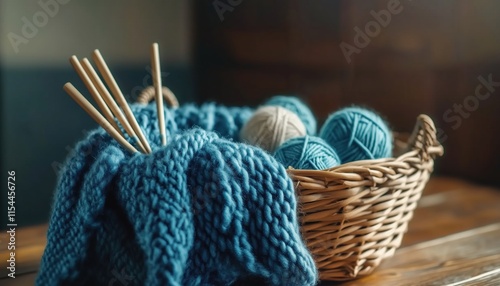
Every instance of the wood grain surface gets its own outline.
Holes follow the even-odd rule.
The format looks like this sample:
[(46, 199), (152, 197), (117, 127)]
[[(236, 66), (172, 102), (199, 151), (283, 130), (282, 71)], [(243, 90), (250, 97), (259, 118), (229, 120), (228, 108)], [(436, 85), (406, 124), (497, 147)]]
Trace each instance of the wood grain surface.
[(342, 283), (323, 283), (323, 285), (346, 285), (350, 286), (363, 285), (472, 285), (488, 282), (491, 286), (492, 280), (500, 279), (500, 223), (497, 223), (421, 243), (406, 247), (398, 250), (393, 258), (389, 259), (373, 274), (357, 280)]

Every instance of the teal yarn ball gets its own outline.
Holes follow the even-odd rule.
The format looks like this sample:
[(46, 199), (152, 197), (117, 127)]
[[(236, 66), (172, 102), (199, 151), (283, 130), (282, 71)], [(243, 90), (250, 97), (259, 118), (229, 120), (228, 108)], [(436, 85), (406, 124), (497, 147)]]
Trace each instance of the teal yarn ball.
[(290, 96), (278, 95), (271, 98), (263, 104), (269, 106), (279, 106), (287, 109), (295, 113), (301, 120), (304, 124), (306, 128), (308, 135), (315, 135), (317, 128), (317, 122), (315, 117), (309, 107), (303, 102), (295, 96)]
[(337, 154), (328, 143), (319, 137), (305, 135), (307, 136), (293, 138), (287, 141), (277, 149), (274, 155), (275, 159), (279, 162), (286, 168), (290, 166), (296, 169), (303, 169), (322, 170), (334, 167), (340, 165), (340, 160)]
[(358, 107), (349, 107), (340, 110), (330, 115), (327, 119), (320, 131), (319, 136), (322, 138), (336, 150), (342, 163), (360, 160), (386, 158), (392, 156), (392, 134), (389, 128), (383, 119), (376, 113), (367, 109)]

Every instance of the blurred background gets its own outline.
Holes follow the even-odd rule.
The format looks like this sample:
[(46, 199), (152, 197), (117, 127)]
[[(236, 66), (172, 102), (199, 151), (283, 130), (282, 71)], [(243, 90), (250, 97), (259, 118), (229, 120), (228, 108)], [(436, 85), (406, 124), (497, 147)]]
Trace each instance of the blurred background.
[[(434, 119), (439, 131), (439, 138), (445, 147), (445, 156), (437, 160), (436, 175), (454, 176), (483, 184), (500, 186), (500, 117), (500, 18), (498, 14), (500, 2), (492, 0), (418, 0), (333, 1), (277, 0), (213, 0), (208, 1), (164, 0), (144, 1), (50, 0), (32, 1), (0, 1), (0, 61), (2, 120), (1, 160), (4, 179), (8, 170), (15, 170), (17, 181), (16, 205), (18, 225), (23, 226), (48, 221), (58, 170), (76, 142), (98, 125), (62, 91), (63, 84), (70, 81), (82, 91), (87, 91), (68, 62), (69, 56), (88, 57), (95, 48), (99, 48), (128, 100), (132, 102), (142, 89), (151, 84), (149, 48), (154, 40), (160, 44), (163, 83), (171, 88), (181, 103), (213, 100), (228, 105), (257, 105), (274, 94), (297, 94), (310, 105), (321, 124), (331, 111), (347, 105), (358, 104), (373, 108), (384, 116), (395, 131), (411, 132), (418, 114), (427, 113)], [(6, 205), (6, 192), (1, 197), (3, 209)]]

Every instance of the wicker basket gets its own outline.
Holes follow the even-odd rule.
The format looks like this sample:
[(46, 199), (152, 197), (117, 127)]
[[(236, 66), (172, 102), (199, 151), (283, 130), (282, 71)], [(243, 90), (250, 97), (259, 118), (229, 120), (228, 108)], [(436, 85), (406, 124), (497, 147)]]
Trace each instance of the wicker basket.
[[(299, 215), (302, 236), (313, 256), (319, 271), (321, 280), (346, 280), (371, 273), (381, 262), (383, 258), (392, 256), (400, 244), (417, 203), (433, 169), (433, 159), (443, 154), (443, 149), (436, 138), (436, 131), (432, 121), (427, 115), (419, 115), (413, 134), (406, 143), (396, 136), (394, 153), (398, 158), (392, 158), (351, 162), (326, 170), (308, 170), (288, 169), (289, 174), (295, 184), (299, 203)], [(154, 98), (154, 89), (148, 86), (136, 101), (145, 105)], [(163, 86), (162, 95), (172, 107), (178, 107), (178, 102), (174, 94), (167, 88)]]
[(299, 215), (302, 236), (313, 256), (319, 271), (321, 280), (346, 280), (371, 273), (379, 265), (383, 259), (392, 256), (401, 243), (403, 235), (423, 190), (433, 170), (434, 158), (443, 154), (443, 149), (436, 138), (436, 129), (431, 119), (425, 115), (420, 115), (417, 119), (416, 127), (407, 144), (395, 137), (395, 158), (391, 158), (350, 162), (327, 170), (308, 170), (288, 169), (289, 174), (295, 184), (299, 205)]

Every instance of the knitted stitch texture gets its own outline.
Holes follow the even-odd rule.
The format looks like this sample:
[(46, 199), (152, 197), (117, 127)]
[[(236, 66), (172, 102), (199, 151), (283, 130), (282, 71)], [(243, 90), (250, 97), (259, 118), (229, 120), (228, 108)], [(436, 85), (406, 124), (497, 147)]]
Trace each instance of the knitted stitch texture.
[[(238, 279), (250, 276), (260, 276), (271, 285), (315, 285), (317, 278), (317, 272), (312, 258), (301, 240), (296, 215), (296, 203), (293, 186), (284, 168), (269, 155), (260, 149), (221, 138), (215, 133), (197, 129), (180, 132), (176, 123), (180, 113), (166, 109), (165, 114), (169, 144), (161, 148), (155, 112), (151, 106), (140, 108), (134, 105), (133, 110), (154, 151), (149, 155), (136, 154), (132, 155), (123, 149), (100, 128), (78, 144), (62, 171), (57, 187), (54, 207), (47, 236), (47, 243), (36, 285), (116, 285), (125, 283), (131, 285), (229, 285)], [(229, 138), (232, 132), (221, 132)]]
[(253, 113), (253, 109), (246, 107), (229, 107), (218, 105), (215, 103), (205, 103), (198, 107), (198, 106), (191, 104), (187, 104), (173, 110), (173, 114), (176, 123), (179, 130), (186, 130), (195, 127), (199, 127), (208, 131), (213, 131), (225, 138), (231, 139), (235, 141), (239, 141), (239, 133), (242, 127), (251, 116)]

